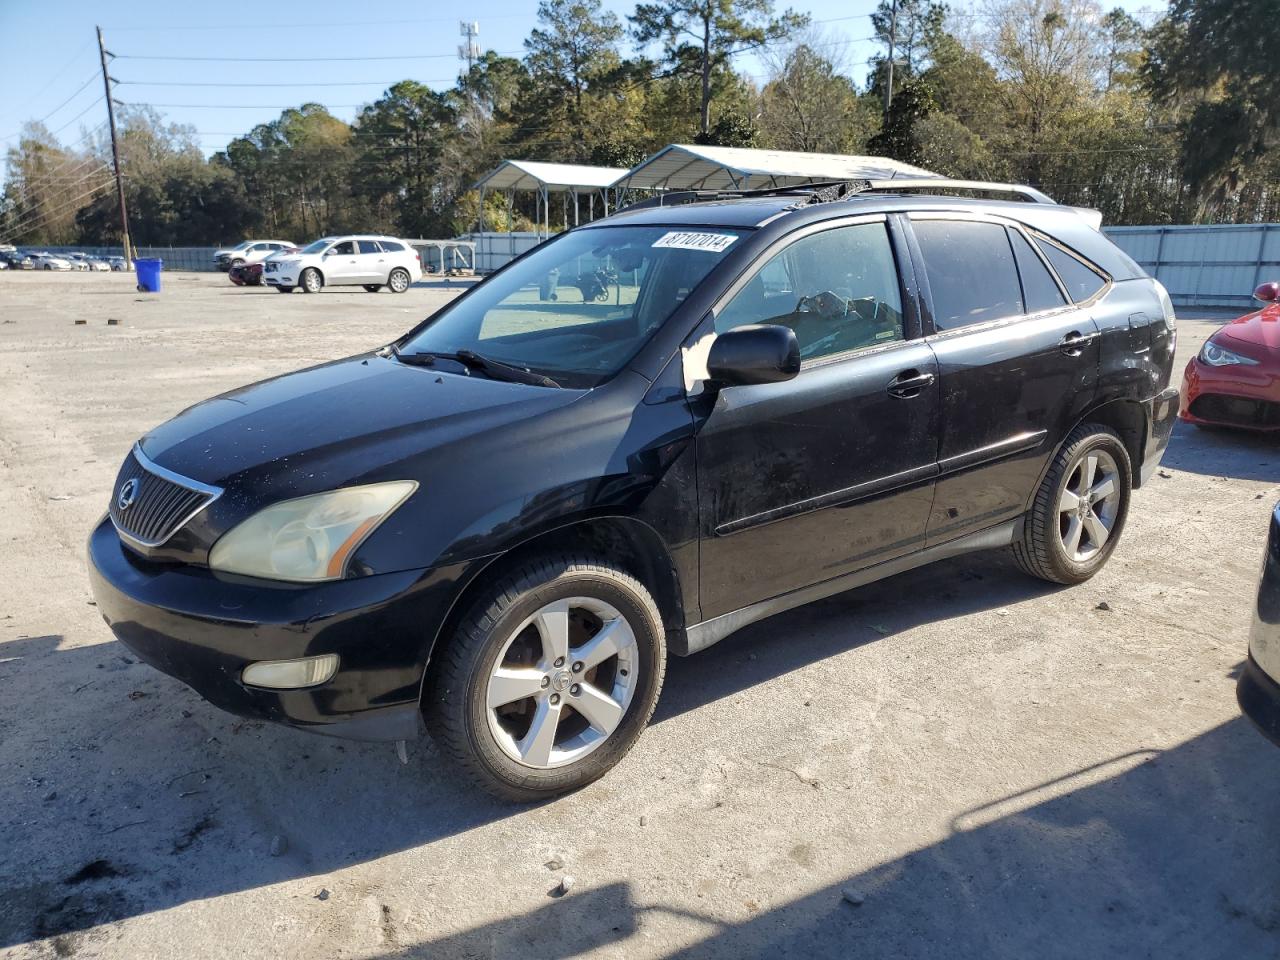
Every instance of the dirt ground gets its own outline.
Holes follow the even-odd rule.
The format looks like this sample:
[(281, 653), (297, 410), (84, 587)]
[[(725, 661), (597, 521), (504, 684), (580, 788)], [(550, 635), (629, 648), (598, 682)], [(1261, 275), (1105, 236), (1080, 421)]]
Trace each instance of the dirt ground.
[[(84, 539), (104, 508), (118, 464), (137, 435), (195, 401), (249, 381), (383, 344), (454, 293), (421, 284), (405, 294), (328, 291), (316, 297), (233, 288), (222, 275), (165, 274), (162, 294), (137, 295), (132, 276), (0, 274), (0, 729), (0, 954), (7, 957), (700, 958), (1243, 958), (1280, 956), (1280, 754), (1239, 717), (1234, 698), (1269, 509), (1280, 496), (1280, 440), (1178, 427), (1162, 473), (1136, 494), (1125, 538), (1107, 569), (1087, 585), (1061, 590), (1023, 577), (998, 553), (924, 568), (755, 625), (702, 655), (673, 662), (655, 720), (630, 757), (602, 781), (568, 798), (530, 808), (505, 806), (456, 783), (429, 739), (413, 744), (403, 767), (390, 746), (343, 742), (237, 719), (208, 706), (178, 682), (134, 661), (104, 626), (87, 590)], [(1220, 321), (1182, 321), (1178, 370)], [(551, 895), (564, 875), (576, 880), (567, 896)]]

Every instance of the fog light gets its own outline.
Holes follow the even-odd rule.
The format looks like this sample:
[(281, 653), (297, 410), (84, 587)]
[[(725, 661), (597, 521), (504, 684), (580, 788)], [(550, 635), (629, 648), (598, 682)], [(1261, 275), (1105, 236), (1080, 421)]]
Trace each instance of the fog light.
[(337, 671), (340, 658), (335, 653), (321, 656), (281, 661), (264, 661), (251, 664), (243, 670), (242, 680), (246, 685), (276, 689), (298, 689), (323, 683), (331, 679)]

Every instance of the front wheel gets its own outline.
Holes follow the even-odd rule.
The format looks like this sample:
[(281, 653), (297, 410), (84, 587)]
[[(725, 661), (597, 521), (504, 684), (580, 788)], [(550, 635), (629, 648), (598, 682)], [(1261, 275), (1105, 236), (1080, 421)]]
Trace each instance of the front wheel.
[(661, 618), (650, 592), (637, 579), (596, 557), (551, 555), (525, 563), (488, 586), (470, 607), (444, 649), (434, 655), (424, 705), (429, 727), (443, 749), (485, 789), (507, 800), (534, 801), (577, 789), (604, 775), (625, 756), (639, 737), (656, 704), (665, 671), (665, 645)]
[(411, 278), (407, 270), (400, 268), (396, 268), (391, 271), (388, 279), (388, 287), (394, 293), (405, 293), (411, 284)]
[(1068, 436), (1036, 494), (1032, 508), (1025, 517), (1022, 538), (1013, 545), (1014, 558), (1025, 573), (1050, 582), (1069, 585), (1087, 581), (1103, 567), (1117, 545), (1126, 521), (1132, 486), (1132, 470), (1129, 454), (1119, 436), (1109, 428), (1096, 424), (1082, 424)]
[(367, 292), (372, 293), (376, 293), (380, 291), (382, 285), (378, 284), (366, 284), (362, 286)]
[(305, 293), (319, 293), (323, 285), (323, 281), (318, 270), (312, 268), (308, 268), (302, 272), (300, 286)]

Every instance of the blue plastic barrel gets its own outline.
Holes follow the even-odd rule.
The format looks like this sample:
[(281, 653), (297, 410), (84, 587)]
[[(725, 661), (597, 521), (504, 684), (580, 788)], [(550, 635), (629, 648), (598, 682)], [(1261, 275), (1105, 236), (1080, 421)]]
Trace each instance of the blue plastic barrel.
[(159, 292), (161, 288), (161, 280), (160, 276), (163, 265), (163, 260), (159, 258), (140, 258), (134, 260), (136, 269), (137, 287), (140, 292)]

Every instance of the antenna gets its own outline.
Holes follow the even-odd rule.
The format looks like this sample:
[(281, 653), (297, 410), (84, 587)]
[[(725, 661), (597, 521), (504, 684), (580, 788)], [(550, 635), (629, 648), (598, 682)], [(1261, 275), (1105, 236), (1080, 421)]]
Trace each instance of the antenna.
[(464, 38), (464, 42), (458, 46), (458, 57), (465, 65), (465, 70), (460, 63), (460, 70), (464, 75), (469, 74), (475, 62), (481, 55), (481, 50), (478, 40), (480, 29), (478, 22), (470, 21), (460, 21), (460, 35)]

